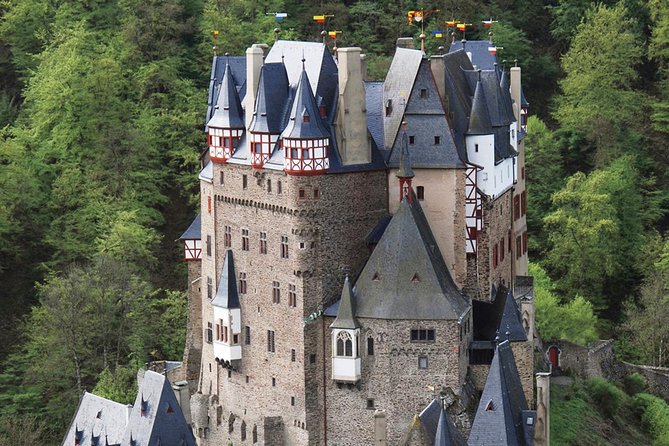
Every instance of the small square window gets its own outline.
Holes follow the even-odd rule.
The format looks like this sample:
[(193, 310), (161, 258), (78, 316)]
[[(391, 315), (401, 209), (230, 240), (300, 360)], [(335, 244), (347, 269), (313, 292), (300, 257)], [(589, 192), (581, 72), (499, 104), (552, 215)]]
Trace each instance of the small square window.
[(367, 404), (366, 408), (369, 409), (375, 409), (375, 404), (374, 399), (367, 399)]
[(440, 143), (440, 136), (434, 136), (434, 144), (436, 145), (440, 145), (441, 141)]
[(317, 188), (315, 188), (313, 192), (314, 192), (314, 199), (319, 199), (320, 197), (320, 190)]
[(420, 91), (420, 96), (423, 100), (424, 99), (428, 98), (428, 90), (425, 88), (421, 88)]
[(421, 369), (427, 369), (428, 367), (428, 359), (426, 356), (422, 356), (418, 358), (418, 368)]
[(316, 362), (316, 354), (310, 354), (310, 364), (315, 364)]
[(306, 197), (306, 193), (304, 189), (300, 188), (298, 192), (298, 196), (300, 199), (304, 199)]
[(414, 135), (410, 135), (409, 138), (409, 142), (407, 142), (411, 145), (415, 144), (415, 137)]

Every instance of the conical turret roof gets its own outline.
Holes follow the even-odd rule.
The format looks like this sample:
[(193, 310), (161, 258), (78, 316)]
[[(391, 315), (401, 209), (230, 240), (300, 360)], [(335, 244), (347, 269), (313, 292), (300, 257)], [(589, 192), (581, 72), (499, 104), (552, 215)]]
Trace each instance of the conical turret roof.
[(218, 307), (230, 309), (235, 308), (240, 308), (239, 298), (237, 289), (233, 258), (231, 250), (227, 250), (225, 257), (216, 295), (211, 304)]
[(214, 112), (212, 117), (207, 124), (208, 127), (235, 129), (241, 129), (245, 128), (243, 113), (240, 100), (232, 76), (229, 64), (226, 66)]
[(286, 70), (284, 64), (280, 63), (267, 63), (262, 66), (259, 83), (253, 118), (249, 127), (250, 132), (260, 133), (281, 134), (282, 126), (286, 112), (286, 104), (289, 99), (289, 84)]
[(467, 134), (472, 135), (483, 135), (492, 134), (493, 131), (483, 86), (480, 77), (480, 71), (479, 73), (479, 79), (477, 80), (474, 97), (472, 101), (472, 106)]
[(291, 109), (288, 124), (283, 131), (281, 135), (282, 138), (311, 139), (329, 138), (329, 133), (323, 124), (307, 74), (304, 67), (297, 85), (295, 97)]
[(353, 295), (352, 287), (348, 276), (346, 276), (343, 288), (339, 307), (336, 319), (331, 325), (331, 328), (346, 329), (353, 329), (358, 328), (358, 324), (355, 322), (352, 299)]

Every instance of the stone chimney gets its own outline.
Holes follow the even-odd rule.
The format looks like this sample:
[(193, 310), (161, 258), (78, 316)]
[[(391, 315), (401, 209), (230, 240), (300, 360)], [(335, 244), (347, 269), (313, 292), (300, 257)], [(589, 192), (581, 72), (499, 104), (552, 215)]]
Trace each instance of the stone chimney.
[(413, 49), (415, 49), (415, 46), (413, 37), (401, 37), (397, 39), (396, 46), (400, 48)]
[(447, 95), (445, 89), (445, 67), (444, 62), (443, 55), (439, 55), (435, 56), (432, 56), (430, 60), (430, 65), (433, 76), (439, 93), (442, 99), (442, 102), (447, 112)]
[(339, 48), (338, 53), (338, 69), (339, 93), (336, 123), (336, 132), (339, 152), (344, 165), (371, 163), (371, 148), (367, 132), (367, 116), (364, 85), (362, 79), (361, 49), (356, 47), (350, 48)]
[(510, 70), (510, 81), (511, 97), (514, 102), (513, 107), (515, 118), (520, 126), (520, 119), (521, 97), (521, 67), (512, 67)]
[(244, 100), (245, 112), (245, 124), (248, 128), (251, 122), (253, 115), (261, 68), (263, 64), (264, 54), (263, 48), (259, 45), (254, 45), (246, 50), (246, 95)]
[(534, 446), (550, 446), (550, 373), (537, 373), (536, 378), (537, 397), (535, 430), (534, 439)]
[(387, 421), (386, 414), (385, 410), (377, 409), (374, 414), (374, 446), (387, 446)]
[(189, 386), (187, 381), (180, 381), (173, 384), (172, 388), (183, 413), (183, 414), (186, 421), (190, 426), (191, 422), (190, 395)]

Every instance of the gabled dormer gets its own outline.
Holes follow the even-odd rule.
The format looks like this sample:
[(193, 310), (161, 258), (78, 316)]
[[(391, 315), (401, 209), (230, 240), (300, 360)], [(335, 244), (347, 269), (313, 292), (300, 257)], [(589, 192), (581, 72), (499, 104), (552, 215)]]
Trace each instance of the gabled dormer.
[(213, 115), (207, 124), (208, 132), (208, 136), (209, 154), (212, 161), (220, 163), (225, 163), (234, 153), (245, 130), (244, 117), (239, 96), (236, 89), (229, 64), (227, 64), (225, 69), (217, 100), (214, 107)]
[(241, 342), (241, 312), (236, 280), (232, 251), (227, 250), (215, 297), (212, 302), (215, 330), (213, 343), (215, 359), (225, 366), (233, 368), (237, 366), (242, 357)]
[(253, 117), (249, 127), (250, 141), (251, 163), (254, 168), (262, 168), (272, 154), (282, 130), (282, 123), (285, 113), (285, 105), (289, 98), (289, 83), (284, 63), (267, 63), (262, 66)]
[(329, 167), (330, 134), (327, 129), (315, 100), (306, 71), (303, 67), (291, 109), (288, 123), (281, 135), (281, 146), (284, 151), (284, 170), (290, 175), (311, 175), (325, 173)]
[(332, 379), (341, 382), (357, 382), (361, 376), (361, 360), (359, 352), (359, 342), (360, 330), (354, 316), (353, 293), (351, 285), (348, 276), (345, 280), (338, 311), (337, 316), (335, 320), (330, 327), (332, 331)]

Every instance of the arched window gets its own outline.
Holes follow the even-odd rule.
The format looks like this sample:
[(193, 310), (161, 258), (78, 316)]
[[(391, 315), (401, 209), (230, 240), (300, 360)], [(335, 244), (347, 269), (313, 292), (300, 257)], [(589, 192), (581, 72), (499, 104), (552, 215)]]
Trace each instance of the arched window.
[(258, 440), (257, 427), (255, 424), (252, 430), (253, 443), (256, 444)]
[(337, 336), (337, 349), (336, 356), (353, 357), (353, 340), (350, 334), (345, 331), (341, 331)]
[(372, 355), (374, 355), (374, 338), (372, 337), (368, 337), (367, 340), (367, 354), (371, 356)]

